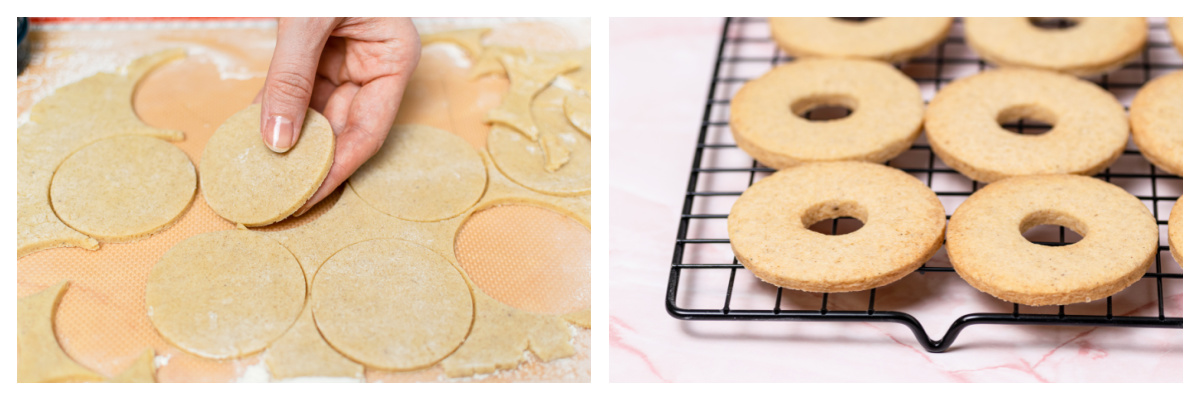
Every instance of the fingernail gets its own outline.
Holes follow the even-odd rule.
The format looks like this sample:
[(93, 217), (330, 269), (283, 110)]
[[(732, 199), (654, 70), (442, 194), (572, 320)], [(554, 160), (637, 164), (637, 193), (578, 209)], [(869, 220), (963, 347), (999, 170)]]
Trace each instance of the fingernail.
[(282, 153), (286, 152), (294, 145), (295, 139), (295, 133), (292, 122), (288, 118), (281, 116), (275, 116), (269, 120), (267, 128), (271, 133), (271, 142), (266, 144), (271, 150), (277, 153)]

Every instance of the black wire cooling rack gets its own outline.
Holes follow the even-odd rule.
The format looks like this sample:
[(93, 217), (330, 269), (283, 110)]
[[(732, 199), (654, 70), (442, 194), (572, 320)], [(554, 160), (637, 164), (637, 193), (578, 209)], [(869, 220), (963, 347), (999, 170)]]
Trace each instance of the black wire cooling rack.
[[(865, 300), (837, 301), (839, 296), (865, 296), (862, 292), (855, 294), (807, 294), (814, 300), (799, 307), (784, 306), (784, 298), (797, 292), (776, 287), (773, 308), (761, 301), (758, 308), (730, 307), (734, 299), (756, 289), (760, 298), (770, 285), (759, 282), (730, 255), (728, 263), (694, 255), (703, 252), (732, 255), (724, 225), (728, 209), (745, 188), (774, 171), (762, 166), (736, 147), (728, 130), (728, 108), (730, 99), (742, 84), (791, 59), (774, 44), (765, 18), (729, 18), (725, 22), (687, 187), (668, 282), (666, 306), (670, 316), (685, 320), (738, 320), (880, 322), (900, 323), (909, 328), (919, 343), (929, 352), (942, 352), (948, 349), (965, 327), (983, 324), (1182, 328), (1182, 314), (1168, 315), (1164, 306), (1164, 280), (1181, 288), (1182, 272), (1171, 258), (1166, 241), (1166, 217), (1182, 189), (1182, 178), (1162, 172), (1146, 162), (1131, 144), (1114, 166), (1095, 176), (1128, 189), (1152, 209), (1160, 229), (1160, 246), (1154, 265), (1138, 284), (1151, 285), (1142, 292), (1156, 302), (1157, 314), (1137, 315), (1114, 314), (1114, 296), (1119, 309), (1126, 310), (1120, 293), (1086, 306), (1031, 307), (1008, 303), (1012, 312), (997, 312), (997, 307), (958, 315), (941, 339), (931, 339), (922, 321), (907, 312), (877, 307), (877, 291), (882, 297), (893, 285), (870, 290)], [(956, 20), (949, 36), (929, 54), (895, 65), (919, 84), (927, 102), (947, 82), (991, 68), (967, 47), (962, 36), (961, 21)], [(1127, 104), (1142, 85), (1154, 77), (1183, 67), (1161, 20), (1151, 22), (1151, 36), (1141, 56), (1117, 71), (1091, 79)], [(946, 203), (960, 202), (982, 186), (944, 165), (932, 152), (922, 136), (910, 150), (887, 163), (922, 179)], [(685, 308), (677, 301), (681, 291), (696, 292), (713, 299), (724, 297), (722, 306)], [(1078, 236), (1059, 226), (1056, 234), (1025, 235), (1037, 244), (1064, 245), (1078, 240)], [(692, 285), (680, 275), (700, 271), (728, 275), (727, 285), (720, 277), (721, 285)], [(922, 265), (913, 279), (930, 279), (936, 274), (948, 274), (961, 281), (947, 262), (943, 266)], [(1017, 133), (1035, 133), (1047, 130), (1049, 125), (1019, 121), (1004, 127)], [(837, 235), (839, 220), (846, 228), (846, 219), (836, 219), (817, 230)], [(957, 189), (942, 183), (946, 180), (960, 183)], [(1165, 265), (1178, 272), (1164, 272)], [(704, 229), (703, 222), (717, 226)]]

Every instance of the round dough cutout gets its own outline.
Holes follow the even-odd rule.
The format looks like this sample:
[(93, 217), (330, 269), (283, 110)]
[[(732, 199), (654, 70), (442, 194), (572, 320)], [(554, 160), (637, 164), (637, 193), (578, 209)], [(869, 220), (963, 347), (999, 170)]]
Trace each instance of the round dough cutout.
[[(898, 155), (910, 147), (920, 133), (925, 105), (917, 83), (890, 65), (881, 62), (865, 60), (803, 59), (774, 69), (761, 77), (749, 82), (738, 91), (731, 102), (731, 129), (738, 146), (765, 165), (780, 169), (812, 161), (860, 161), (883, 162)], [(805, 112), (822, 106), (840, 106), (851, 110), (851, 115), (837, 120), (812, 121), (801, 117)]]
[(1035, 19), (1020, 17), (969, 17), (964, 19), (964, 35), (967, 42), (983, 59), (1000, 66), (1038, 68), (1081, 76), (1096, 75), (1118, 69), (1139, 55), (1146, 42), (1149, 28), (1145, 18), (1139, 17), (1086, 18), (1069, 18), (1074, 25), (1064, 29), (1042, 28), (1037, 26)]
[(142, 136), (120, 136), (98, 141), (79, 150), (64, 161), (55, 172), (50, 188), (50, 198), (56, 214), (65, 224), (78, 231), (104, 242), (122, 242), (144, 237), (159, 231), (174, 223), (190, 205), (195, 193), (196, 183), (196, 172), (186, 154), (177, 147), (163, 140)]
[(349, 179), (350, 185), (361, 198), (377, 210), (398, 218), (416, 221), (438, 221), (461, 214), (477, 202), (482, 196), (488, 181), (486, 167), (479, 152), (465, 140), (450, 132), (423, 125), (401, 125), (393, 127), (379, 152), (369, 160)]
[[(1113, 95), (1093, 83), (1072, 76), (1046, 71), (1007, 68), (987, 71), (954, 81), (938, 92), (930, 103), (925, 118), (925, 128), (931, 148), (947, 165), (977, 181), (991, 183), (1010, 176), (1044, 174), (1067, 174), (1094, 175), (1110, 165), (1124, 152), (1129, 137), (1129, 125), (1124, 108)], [(1018, 134), (1004, 129), (1000, 124), (1014, 122), (1020, 119), (1033, 119), (1052, 124), (1051, 130), (1038, 135)]]
[(221, 359), (249, 355), (265, 349), (270, 343), (284, 334), (300, 314), (305, 302), (306, 286), (304, 274), (296, 258), (283, 245), (261, 234), (245, 230), (226, 230), (197, 235), (180, 242), (165, 253), (149, 273), (146, 289), (146, 302), (150, 320), (164, 339), (187, 352), (204, 357)]
[[(957, 273), (975, 288), (1003, 300), (1031, 306), (1062, 305), (1097, 300), (1116, 293), (1137, 281), (1155, 259), (1158, 246), (1158, 226), (1149, 210), (1142, 202), (1119, 187), (1095, 178), (1061, 174), (1016, 177), (989, 184), (972, 195), (957, 208), (947, 227), (947, 253)], [(1024, 231), (1041, 224), (1065, 226), (1084, 237), (1076, 243), (1063, 246), (1049, 246), (1033, 243), (1022, 236)]]
[(315, 192), (324, 180), (332, 164), (335, 146), (335, 138), (328, 121), (315, 110), (308, 109), (298, 142), (287, 153), (276, 153), (264, 145), (259, 128), (261, 106), (253, 104), (229, 118), (219, 127), (206, 144), (199, 166), (202, 194), (210, 207), (222, 218), (251, 227), (270, 224), (286, 218), (300, 208)]
[[(944, 209), (935, 193), (911, 175), (890, 167), (864, 162), (814, 162), (779, 171), (751, 186), (733, 205), (728, 221), (728, 229), (731, 245), (737, 258), (747, 269), (766, 282), (782, 287), (822, 293), (866, 290), (892, 283), (920, 267), (941, 247), (946, 217)], [(828, 235), (807, 229), (812, 225), (823, 220), (838, 217), (852, 217), (864, 223), (860, 229), (843, 235)]]
[(928, 51), (938, 44), (948, 33), (953, 23), (953, 18), (947, 17), (916, 18), (904, 17), (871, 18), (861, 21), (823, 17), (787, 18), (775, 17), (769, 19), (772, 36), (783, 50), (796, 57), (861, 58), (890, 62), (901, 62)]
[(463, 276), (449, 261), (431, 250), (410, 242), (394, 239), (375, 239), (351, 245), (331, 256), (319, 269), (314, 279), (312, 295), (313, 312), (318, 329), (329, 344), (345, 356), (370, 367), (389, 370), (411, 370), (431, 366), (446, 357), (461, 345), (470, 330), (474, 316), (472, 294)]

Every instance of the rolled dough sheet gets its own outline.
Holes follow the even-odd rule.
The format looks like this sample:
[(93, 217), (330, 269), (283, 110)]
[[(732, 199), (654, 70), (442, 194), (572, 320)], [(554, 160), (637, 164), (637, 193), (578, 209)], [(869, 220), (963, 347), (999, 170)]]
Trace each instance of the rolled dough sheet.
[(499, 58), (509, 78), (509, 90), (505, 95), (500, 106), (489, 111), (487, 121), (507, 126), (524, 135), (531, 140), (536, 140), (539, 134), (538, 128), (530, 111), (530, 105), (537, 94), (545, 88), (558, 76), (581, 67), (579, 61), (570, 58), (548, 53), (529, 53), (524, 56), (514, 56), (510, 54), (501, 54)]
[(481, 198), (487, 183), (487, 172), (480, 154), (461, 137), (437, 128), (420, 125), (400, 125), (392, 128), (380, 151), (363, 165), (348, 181), (361, 198), (376, 209), (394, 217), (416, 221), (436, 221), (453, 217), (467, 210)]
[(176, 141), (184, 139), (181, 131), (158, 129), (144, 124), (131, 109), (133, 92), (140, 80), (151, 70), (164, 63), (181, 58), (186, 54), (182, 49), (164, 51), (139, 58), (115, 73), (100, 73), (62, 87), (33, 106), (28, 122), (18, 127), (17, 258), (48, 248), (72, 246), (93, 250), (98, 248), (98, 241), (68, 227), (53, 212), (49, 198), (51, 181), (54, 171), (63, 160), (86, 145), (105, 138), (121, 135), (142, 135)]
[(155, 138), (140, 136), (120, 136), (101, 140), (87, 146), (70, 156), (58, 168), (53, 177), (50, 189), (50, 198), (57, 216), (69, 226), (100, 241), (109, 242), (129, 241), (152, 234), (174, 223), (191, 203), (196, 189), (196, 173), (186, 154), (176, 146)]
[(312, 294), (313, 313), (318, 329), (326, 340), (341, 353), (352, 359), (374, 368), (390, 370), (412, 370), (431, 366), (451, 353), (461, 345), (472, 325), (473, 309), (471, 293), (461, 273), (443, 257), (428, 249), (410, 242), (394, 239), (377, 239), (354, 244), (341, 250), (323, 264), (314, 278)]
[(83, 367), (70, 358), (60, 347), (54, 332), (54, 316), (62, 297), (69, 285), (68, 281), (63, 281), (37, 293), (18, 300), (18, 351), (17, 382), (94, 382), (102, 380), (101, 376)]
[(304, 306), (306, 289), (303, 273), (291, 252), (274, 240), (260, 233), (242, 230), (227, 230), (207, 233), (191, 237), (169, 249), (150, 272), (146, 287), (147, 312), (154, 326), (164, 339), (187, 352), (209, 358), (231, 358), (252, 354), (262, 350), (279, 337), (294, 323)]
[(328, 173), (333, 161), (335, 138), (328, 121), (315, 110), (308, 109), (298, 142), (287, 153), (272, 152), (263, 142), (259, 131), (261, 106), (253, 104), (229, 118), (214, 133), (207, 143), (199, 165), (202, 194), (211, 208), (222, 217), (230, 221), (252, 227), (270, 224), (283, 219), (295, 212), (314, 194)]
[(590, 102), (590, 97), (572, 93), (567, 95), (563, 103), (564, 109), (564, 113), (573, 126), (590, 139), (591, 135), (590, 118), (591, 105)]
[(316, 327), (311, 309), (311, 301), (292, 327), (267, 350), (264, 357), (272, 377), (276, 380), (311, 377), (342, 377), (360, 380), (364, 378), (364, 367), (340, 354), (329, 346)]

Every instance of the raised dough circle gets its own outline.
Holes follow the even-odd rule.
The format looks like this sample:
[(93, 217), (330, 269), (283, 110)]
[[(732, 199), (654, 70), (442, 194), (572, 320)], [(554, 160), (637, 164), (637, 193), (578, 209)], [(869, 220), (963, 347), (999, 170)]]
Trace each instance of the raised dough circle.
[(55, 212), (62, 221), (72, 228), (104, 242), (118, 242), (132, 240), (152, 234), (170, 225), (181, 216), (193, 199), (196, 186), (196, 172), (186, 154), (176, 146), (159, 139), (142, 136), (120, 136), (93, 143), (73, 154), (60, 165), (54, 175), (50, 189), (50, 197)]
[(487, 171), (479, 152), (465, 140), (450, 132), (423, 125), (401, 125), (393, 127), (380, 151), (360, 168), (350, 179), (350, 184), (359, 196), (377, 210), (398, 218), (425, 222), (442, 220), (461, 214), (477, 202), (482, 195), (487, 183)]
[(420, 245), (398, 239), (375, 239), (351, 245), (331, 256), (321, 267), (314, 278), (312, 296), (314, 318), (322, 335), (330, 345), (349, 358), (374, 368), (393, 370), (411, 370), (431, 366), (455, 351), (464, 341), (472, 325), (474, 310), (471, 292), (462, 274), (442, 256)]
[(231, 358), (255, 353), (265, 348), (284, 333), (294, 322), (304, 306), (306, 289), (304, 274), (292, 253), (278, 242), (259, 233), (245, 230), (227, 230), (207, 233), (191, 237), (169, 249), (155, 265), (148, 277), (145, 297), (150, 320), (164, 339), (187, 352), (209, 358)]
[(216, 131), (207, 143), (199, 165), (202, 193), (209, 206), (222, 218), (248, 226), (262, 226), (282, 220), (300, 208), (315, 192), (324, 180), (332, 164), (336, 140), (327, 120), (313, 109), (308, 110), (299, 139), (287, 153), (274, 153), (262, 142), (259, 127), (261, 105), (253, 104), (229, 118)]

